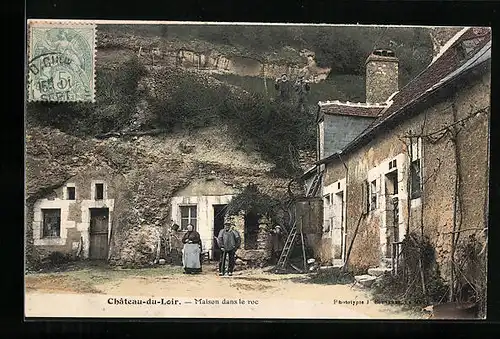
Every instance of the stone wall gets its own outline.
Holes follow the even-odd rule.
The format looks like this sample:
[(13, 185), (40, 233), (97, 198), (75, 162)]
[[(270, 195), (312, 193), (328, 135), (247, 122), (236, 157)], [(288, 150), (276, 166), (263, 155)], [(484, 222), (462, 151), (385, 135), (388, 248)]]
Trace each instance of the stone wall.
[[(444, 277), (449, 273), (451, 242), (450, 232), (453, 227), (453, 210), (456, 197), (455, 184), (456, 164), (453, 144), (446, 138), (434, 144), (422, 139), (422, 169), (423, 193), (420, 199), (408, 199), (408, 163), (409, 145), (400, 138), (410, 131), (424, 135), (449, 125), (454, 122), (451, 98), (420, 112), (420, 114), (378, 136), (365, 146), (342, 157), (349, 169), (347, 187), (347, 248), (351, 242), (366, 199), (363, 182), (368, 179), (372, 169), (377, 168), (387, 168), (388, 162), (397, 158), (400, 185), (399, 189), (400, 225), (399, 230), (420, 232), (422, 226), (425, 234), (429, 236), (436, 251), (436, 258)], [(463, 185), (462, 228), (477, 227), (485, 227), (487, 220), (488, 162), (488, 133), (489, 113), (482, 113), (471, 118), (464, 126), (458, 137), (458, 145)], [(350, 263), (352, 267), (360, 270), (380, 265), (382, 233), (385, 219), (379, 210), (369, 212), (361, 221), (352, 249)], [(490, 73), (474, 81), (471, 85), (464, 85), (457, 93), (455, 102), (458, 120), (489, 105), (490, 85)], [(328, 185), (346, 177), (345, 168), (338, 159), (327, 166), (324, 185)], [(323, 239), (322, 249), (328, 247), (328, 240)], [(323, 249), (321, 253), (328, 253), (328, 249)], [(379, 175), (385, 174), (381, 169)]]
[(326, 157), (342, 149), (365, 129), (373, 120), (373, 118), (351, 116), (333, 115), (325, 114), (323, 123), (319, 127), (323, 129), (322, 134), (324, 139), (323, 144), (323, 156)]
[[(27, 198), (26, 202), (27, 252), (30, 261), (36, 262), (41, 255), (33, 245), (33, 209), (36, 201), (61, 194), (65, 182), (76, 182), (78, 196), (84, 197), (90, 195), (90, 181), (97, 178), (95, 169), (101, 167), (104, 172), (118, 179), (109, 181), (109, 194), (113, 196), (114, 204), (112, 215), (111, 241), (110, 246), (111, 263), (118, 265), (145, 265), (155, 260), (156, 254), (150, 245), (142, 246), (143, 240), (152, 246), (157, 246), (159, 236), (164, 233), (171, 219), (171, 198), (179, 191), (198, 179), (215, 178), (237, 190), (241, 189), (251, 182), (256, 184), (262, 192), (278, 198), (287, 196), (288, 178), (279, 177), (272, 173), (273, 166), (263, 161), (258, 154), (251, 154), (236, 150), (225, 128), (201, 130), (195, 135), (173, 135), (166, 137), (146, 137), (124, 140), (113, 138), (102, 140), (76, 138), (49, 128), (30, 127), (27, 131), (27, 155), (26, 172)], [(79, 223), (82, 217), (81, 208), (67, 207), (73, 223)], [(183, 153), (178, 144), (188, 140), (194, 147), (189, 154)], [(70, 231), (72, 242), (79, 237)]]
[[(30, 206), (31, 210), (27, 218), (32, 243), (38, 249), (40, 260), (52, 252), (57, 252), (68, 254), (73, 257), (87, 258), (89, 254), (89, 244), (90, 208), (108, 208), (110, 224), (112, 224), (114, 213), (113, 209), (114, 203), (114, 197), (121, 179), (109, 173), (109, 168), (101, 167), (95, 167), (82, 174), (74, 176), (60, 187), (50, 192), (45, 198), (37, 200)], [(61, 218), (60, 225), (60, 236), (56, 238), (52, 237), (43, 237), (42, 231), (43, 223), (43, 209), (59, 209)], [(104, 182), (104, 199), (96, 201), (91, 193), (96, 182)], [(75, 187), (75, 200), (68, 200), (66, 191), (68, 187)]]
[(215, 46), (205, 42), (193, 43), (191, 47), (182, 46), (172, 41), (167, 41), (160, 38), (146, 38), (138, 36), (122, 36), (98, 31), (98, 57), (111, 51), (119, 52), (123, 54), (137, 55), (144, 64), (150, 66), (175, 65), (190, 70), (195, 70), (206, 73), (231, 74), (242, 76), (263, 77), (274, 79), (286, 73), (290, 76), (301, 75), (311, 82), (319, 82), (325, 80), (332, 69), (317, 67), (314, 53), (310, 52), (305, 54), (289, 48), (285, 53), (290, 56), (288, 60), (277, 60), (273, 55), (271, 60), (266, 56), (256, 57), (244, 56), (235, 47), (232, 51), (229, 46), (224, 46), (224, 53), (217, 52)]

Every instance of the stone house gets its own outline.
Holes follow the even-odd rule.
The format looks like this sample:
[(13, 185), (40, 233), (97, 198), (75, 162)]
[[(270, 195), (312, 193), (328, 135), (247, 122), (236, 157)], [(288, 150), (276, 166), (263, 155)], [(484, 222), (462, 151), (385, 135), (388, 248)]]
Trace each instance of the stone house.
[[(110, 174), (109, 168), (91, 170), (87, 168), (34, 201), (32, 205), (27, 206), (27, 221), (33, 230), (29, 240), (42, 258), (52, 253), (57, 252), (68, 255), (75, 259), (106, 260), (119, 265), (130, 265), (150, 263), (158, 257), (177, 262), (177, 255), (182, 247), (181, 240), (189, 224), (193, 224), (202, 237), (203, 250), (211, 260), (218, 260), (220, 252), (215, 239), (226, 220), (232, 221), (242, 238), (242, 246), (237, 255), (249, 265), (259, 265), (270, 259), (272, 247), (271, 221), (260, 215), (242, 210), (236, 215), (228, 216), (227, 207), (233, 198), (239, 194), (249, 181), (255, 182), (260, 188), (265, 187), (275, 193), (283, 193), (287, 181), (262, 175), (256, 177), (238, 170), (235, 178), (229, 170), (225, 173), (191, 175), (191, 172), (181, 173), (167, 180), (177, 182), (181, 176), (191, 178), (184, 184), (180, 184), (178, 189), (172, 191), (157, 189), (161, 187), (167, 189), (166, 183), (154, 183), (152, 188), (162, 199), (147, 203), (150, 210), (162, 211), (161, 216), (158, 212), (148, 217), (144, 213), (137, 215), (138, 210), (134, 199), (145, 196), (151, 196), (150, 191), (137, 190), (138, 179), (134, 177), (126, 178), (119, 174)], [(172, 233), (167, 231), (170, 225), (168, 220), (172, 220), (181, 227)], [(165, 222), (155, 223), (154, 218), (160, 217), (165, 214)], [(175, 251), (170, 253), (171, 257), (164, 251), (167, 244)], [(172, 237), (168, 240), (162, 236), (169, 233)]]
[(318, 189), (310, 194), (323, 197), (324, 219), (319, 258), (323, 263), (343, 265), (349, 252), (349, 266), (357, 271), (373, 267), (390, 268), (405, 235), (414, 232), (428, 236), (436, 251), (436, 261), (443, 276), (449, 277), (453, 241), (457, 241), (457, 230), (463, 229), (462, 240), (473, 232), (486, 244), (485, 230), (488, 221), (489, 133), (491, 30), (487, 28), (464, 28), (448, 41), (426, 69), (402, 88), (398, 88), (398, 60), (392, 51), (377, 50), (367, 58), (366, 66), (366, 83), (367, 103), (320, 102), (318, 118), (318, 149), (316, 166), (303, 174), (307, 190), (315, 180), (320, 183)]
[(199, 233), (202, 241), (202, 251), (206, 253), (210, 259), (218, 260), (220, 253), (217, 243), (215, 239), (224, 226), (224, 222), (230, 220), (241, 235), (242, 245), (238, 255), (244, 258), (248, 256), (267, 257), (270, 244), (270, 235), (267, 228), (269, 221), (256, 214), (242, 211), (237, 215), (229, 217), (227, 213), (227, 207), (231, 201), (241, 190), (226, 184), (214, 176), (207, 176), (192, 181), (189, 185), (175, 192), (171, 200), (171, 218), (180, 228), (177, 238), (181, 237), (186, 229), (188, 224), (192, 224)]
[(33, 204), (32, 217), (33, 245), (41, 251), (46, 253), (57, 252), (70, 255), (74, 257), (84, 259), (107, 260), (110, 254), (110, 243), (113, 220), (115, 213), (115, 200), (117, 189), (117, 179), (105, 171), (97, 170), (75, 176), (43, 198), (38, 200)]

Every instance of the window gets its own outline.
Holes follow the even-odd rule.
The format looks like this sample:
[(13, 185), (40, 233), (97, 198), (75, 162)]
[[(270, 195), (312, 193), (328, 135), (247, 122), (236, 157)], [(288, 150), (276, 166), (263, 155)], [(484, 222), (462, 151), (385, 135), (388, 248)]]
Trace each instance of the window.
[(330, 194), (326, 194), (328, 195), (324, 195), (324, 201), (325, 205), (331, 205), (331, 198)]
[(104, 196), (104, 184), (102, 183), (96, 183), (95, 186), (95, 200), (103, 200)]
[(362, 194), (363, 200), (362, 209), (362, 213), (368, 213), (370, 209), (370, 198), (369, 183), (366, 179), (362, 184)]
[(341, 187), (341, 185), (339, 181), (338, 183), (338, 189), (342, 188)]
[(61, 209), (43, 209), (42, 212), (43, 221), (42, 219), (43, 227), (43, 232), (42, 237), (60, 237), (60, 219)]
[(75, 200), (76, 196), (76, 191), (75, 187), (67, 187), (67, 200)]
[(411, 176), (411, 199), (416, 199), (420, 197), (421, 195), (421, 174), (420, 163), (420, 159), (416, 159), (418, 160), (414, 160), (411, 164), (410, 172)]
[(188, 224), (192, 224), (196, 230), (197, 226), (197, 207), (198, 206), (194, 205), (192, 206), (182, 206), (180, 207), (181, 215), (181, 230), (187, 230), (187, 226)]
[(394, 169), (392, 168), (396, 168), (396, 159), (395, 159), (389, 162), (389, 170)]
[(377, 205), (377, 195), (376, 184), (376, 180), (375, 180), (370, 183), (370, 198), (369, 205), (370, 211), (375, 210)]

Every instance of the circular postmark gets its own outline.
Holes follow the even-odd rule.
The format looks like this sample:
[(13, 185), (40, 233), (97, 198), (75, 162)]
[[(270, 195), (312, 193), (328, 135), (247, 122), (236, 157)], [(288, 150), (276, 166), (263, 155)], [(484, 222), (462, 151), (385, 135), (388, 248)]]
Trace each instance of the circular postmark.
[(52, 28), (34, 32), (32, 38), (31, 59), (28, 64), (29, 80), (29, 96), (31, 100), (38, 101), (87, 101), (93, 97), (93, 49), (84, 33), (77, 29), (65, 28)]

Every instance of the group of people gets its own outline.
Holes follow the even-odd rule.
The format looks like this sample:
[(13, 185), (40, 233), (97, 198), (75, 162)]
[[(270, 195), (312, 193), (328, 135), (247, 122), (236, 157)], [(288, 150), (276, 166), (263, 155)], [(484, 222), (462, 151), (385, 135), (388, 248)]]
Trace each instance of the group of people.
[[(219, 276), (227, 275), (231, 276), (234, 270), (236, 258), (236, 251), (241, 245), (241, 237), (238, 231), (232, 227), (231, 223), (226, 222), (223, 229), (219, 233), (217, 238), (217, 243), (222, 253), (219, 263)], [(187, 233), (182, 237), (183, 249), (183, 261), (184, 273), (189, 274), (198, 273), (202, 273), (202, 243), (200, 235), (191, 224), (187, 226)]]

